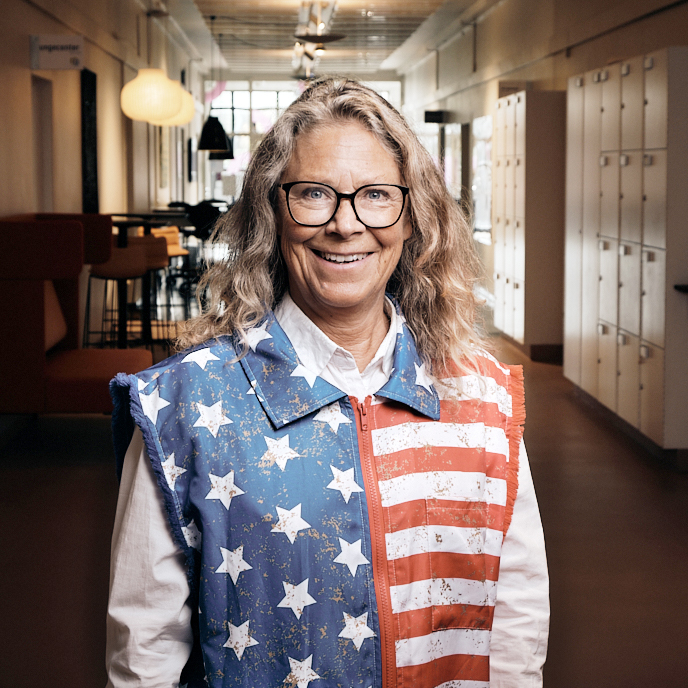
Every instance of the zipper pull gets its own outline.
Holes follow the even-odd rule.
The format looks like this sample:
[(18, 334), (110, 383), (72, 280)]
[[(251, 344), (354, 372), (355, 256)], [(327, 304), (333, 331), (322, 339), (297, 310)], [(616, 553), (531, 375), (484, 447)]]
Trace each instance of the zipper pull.
[(367, 422), (367, 410), (363, 402), (358, 402), (358, 406), (359, 412), (361, 416), (361, 422), (362, 430), (367, 431), (368, 427)]

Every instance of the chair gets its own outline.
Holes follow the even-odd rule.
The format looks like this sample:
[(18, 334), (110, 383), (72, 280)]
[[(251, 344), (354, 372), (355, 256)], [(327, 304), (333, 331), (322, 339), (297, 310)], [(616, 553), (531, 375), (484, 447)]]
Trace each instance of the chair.
[[(106, 257), (110, 250), (111, 224), (85, 217), (83, 222), (75, 220), (40, 220), (34, 215), (20, 219), (0, 219), (0, 287), (4, 296), (0, 301), (0, 336), (3, 342), (3, 355), (0, 359), (0, 413), (109, 413), (112, 409), (108, 386), (109, 380), (118, 372), (133, 373), (152, 365), (152, 355), (147, 350), (79, 350), (79, 277), (85, 259)], [(84, 237), (90, 233), (86, 254)], [(84, 223), (90, 230), (84, 234)]]

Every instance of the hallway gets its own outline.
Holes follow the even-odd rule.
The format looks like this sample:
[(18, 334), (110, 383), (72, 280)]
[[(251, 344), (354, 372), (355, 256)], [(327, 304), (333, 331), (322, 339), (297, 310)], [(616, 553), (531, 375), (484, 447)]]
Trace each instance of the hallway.
[[(531, 362), (510, 346), (499, 341), (500, 357), (504, 362), (525, 364), (528, 419), (525, 434), (544, 525), (551, 577), (552, 618), (549, 657), (545, 670), (546, 688), (683, 688), (688, 682), (688, 594), (684, 580), (688, 571), (688, 477), (667, 469), (584, 402), (556, 366)], [(0, 465), (3, 477), (0, 493), (0, 544), (7, 563), (1, 569), (0, 584), (7, 593), (0, 600), (0, 647), (0, 688), (97, 688), (106, 684), (103, 663), (109, 542), (117, 491), (109, 439), (109, 418), (100, 416), (45, 416), (26, 424), (15, 437), (0, 445)]]

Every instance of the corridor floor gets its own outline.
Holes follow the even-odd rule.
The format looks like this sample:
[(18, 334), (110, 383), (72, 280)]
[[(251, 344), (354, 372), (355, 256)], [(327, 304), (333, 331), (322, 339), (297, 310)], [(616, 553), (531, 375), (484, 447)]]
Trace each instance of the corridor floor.
[[(686, 688), (688, 678), (688, 475), (674, 473), (606, 420), (596, 409), (584, 403), (557, 366), (530, 362), (516, 350), (500, 342), (500, 358), (506, 362), (525, 364), (527, 416), (525, 436), (544, 524), (551, 579), (552, 618), (549, 655), (545, 671), (545, 688)], [(0, 547), (4, 562), (0, 569), (0, 688), (103, 688), (106, 680), (103, 666), (109, 547), (117, 490), (109, 439), (109, 418), (101, 416), (46, 416), (26, 422), (12, 439), (0, 434)]]

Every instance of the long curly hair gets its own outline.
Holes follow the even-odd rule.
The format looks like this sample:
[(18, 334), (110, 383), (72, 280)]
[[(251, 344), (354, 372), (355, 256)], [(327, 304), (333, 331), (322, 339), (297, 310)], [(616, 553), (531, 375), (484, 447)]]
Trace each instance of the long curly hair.
[(277, 235), (277, 192), (284, 170), (289, 164), (297, 138), (321, 126), (356, 121), (372, 133), (397, 161), (404, 183), (410, 188), (408, 210), (413, 234), (405, 241), (400, 260), (386, 288), (398, 300), (421, 357), (435, 374), (466, 358), (472, 359), (476, 349), (485, 345), (476, 327), (477, 302), (472, 288), (482, 271), (468, 222), (456, 201), (450, 195), (438, 168), (400, 113), (372, 89), (348, 78), (330, 77), (316, 80), (285, 111), (259, 145), (247, 169), (240, 199), (218, 222), (212, 240), (228, 246), (224, 260), (212, 264), (201, 279), (198, 292), (206, 294), (201, 314), (185, 323), (177, 343), (180, 349), (225, 334), (235, 333), (242, 344), (241, 356), (247, 351), (246, 331), (259, 324), (287, 291), (288, 278)]

